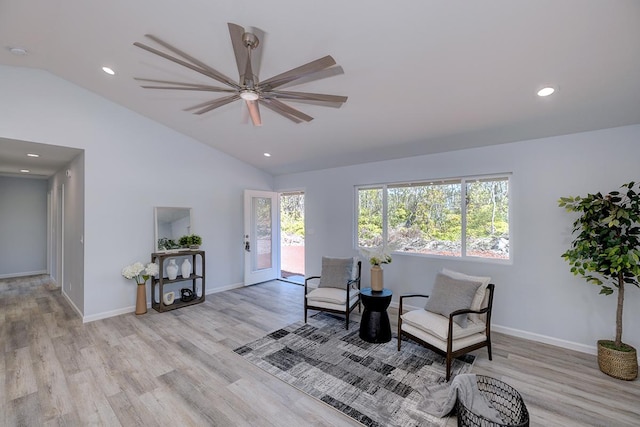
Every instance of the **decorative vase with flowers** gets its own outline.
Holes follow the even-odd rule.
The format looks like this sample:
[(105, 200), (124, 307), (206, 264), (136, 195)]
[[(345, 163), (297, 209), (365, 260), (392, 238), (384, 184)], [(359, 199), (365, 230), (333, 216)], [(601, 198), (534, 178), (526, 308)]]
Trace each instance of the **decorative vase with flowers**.
[(377, 248), (361, 248), (360, 251), (365, 258), (368, 258), (371, 265), (371, 289), (375, 292), (381, 292), (384, 286), (383, 279), (383, 273), (382, 264), (387, 264), (392, 262), (391, 252), (387, 247)]
[(125, 278), (136, 281), (137, 287), (136, 307), (135, 314), (138, 315), (147, 313), (146, 292), (146, 281), (151, 277), (159, 273), (158, 265), (154, 263), (150, 263), (145, 266), (140, 262), (135, 263), (127, 266), (122, 269), (122, 274)]

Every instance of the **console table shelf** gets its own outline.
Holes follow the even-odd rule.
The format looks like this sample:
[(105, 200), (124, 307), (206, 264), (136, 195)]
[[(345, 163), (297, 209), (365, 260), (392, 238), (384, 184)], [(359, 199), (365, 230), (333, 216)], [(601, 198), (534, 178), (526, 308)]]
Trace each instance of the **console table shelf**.
[[(158, 278), (152, 278), (151, 283), (151, 296), (152, 308), (159, 312), (163, 312), (201, 303), (205, 301), (205, 252), (198, 250), (184, 250), (176, 252), (159, 252), (151, 254), (151, 261), (157, 263), (159, 268), (159, 273)], [(188, 278), (184, 278), (180, 275), (172, 280), (165, 276), (165, 262), (172, 258), (183, 258), (189, 256), (192, 267), (192, 273)], [(175, 286), (169, 286), (180, 282), (192, 282), (187, 287), (191, 289), (193, 293), (196, 297), (190, 301), (182, 301), (180, 298), (180, 289)], [(169, 305), (164, 304), (165, 285), (171, 287), (171, 291), (176, 293), (175, 299), (173, 303)]]

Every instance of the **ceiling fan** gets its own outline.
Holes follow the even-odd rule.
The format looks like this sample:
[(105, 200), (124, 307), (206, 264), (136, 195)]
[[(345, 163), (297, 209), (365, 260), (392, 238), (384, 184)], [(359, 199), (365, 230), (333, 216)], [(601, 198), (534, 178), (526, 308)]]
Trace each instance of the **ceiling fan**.
[[(252, 53), (260, 44), (258, 37), (237, 24), (228, 23), (229, 31), (240, 78), (237, 83), (211, 67), (157, 37), (148, 34), (145, 36), (177, 56), (173, 56), (139, 42), (134, 42), (135, 46), (190, 69), (228, 86), (220, 87), (203, 84), (142, 78), (134, 78), (139, 81), (159, 84), (140, 86), (149, 89), (161, 89), (203, 91), (228, 93), (229, 95), (186, 108), (185, 111), (192, 111), (196, 114), (202, 114), (237, 100), (245, 100), (253, 125), (258, 126), (262, 124), (259, 105), (266, 107), (296, 123), (312, 121), (312, 117), (280, 101), (305, 102), (328, 106), (339, 107), (348, 99), (344, 96), (276, 90), (286, 84), (295, 85), (303, 82), (292, 83), (304, 77), (311, 79), (315, 73), (316, 79), (343, 72), (340, 66), (336, 66), (335, 60), (328, 55), (260, 82), (252, 63)], [(323, 71), (330, 71), (321, 75)]]

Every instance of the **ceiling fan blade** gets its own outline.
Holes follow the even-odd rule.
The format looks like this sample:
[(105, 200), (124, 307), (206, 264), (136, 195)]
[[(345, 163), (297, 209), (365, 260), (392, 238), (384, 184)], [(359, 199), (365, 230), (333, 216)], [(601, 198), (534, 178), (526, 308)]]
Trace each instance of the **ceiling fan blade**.
[(331, 103), (343, 103), (347, 101), (348, 97), (342, 96), (323, 94), (310, 93), (302, 92), (280, 91), (271, 91), (264, 95), (266, 96), (273, 95), (278, 98), (283, 99), (289, 99), (293, 101), (298, 100), (306, 100), (319, 101)]
[(286, 104), (281, 102), (274, 98), (266, 100), (270, 103), (268, 104), (275, 106), (286, 113), (295, 117), (303, 121), (309, 122), (313, 120), (313, 117), (307, 115), (298, 110), (291, 107)]
[(284, 111), (275, 105), (272, 104), (270, 99), (262, 99), (262, 97), (259, 101), (261, 104), (273, 111), (287, 118), (297, 124), (303, 122), (303, 121), (292, 115)]
[(258, 103), (257, 101), (246, 101), (247, 107), (252, 121), (254, 126), (260, 126), (262, 125), (260, 113)]
[(330, 55), (326, 56), (275, 76), (261, 82), (259, 86), (262, 91), (267, 91), (305, 76), (322, 70), (332, 66), (336, 64), (335, 60)]
[(245, 30), (255, 35), (259, 41), (258, 45), (254, 47), (251, 52), (251, 61), (253, 73), (257, 83), (262, 61), (263, 46), (265, 46), (266, 32), (258, 28), (254, 27), (249, 27), (245, 29)]
[(241, 86), (243, 83), (243, 77), (246, 71), (248, 55), (247, 54), (247, 48), (243, 40), (243, 35), (245, 32), (244, 28), (236, 24), (232, 23), (228, 23), (229, 32), (234, 52), (240, 80), (239, 79)]
[(147, 37), (190, 62), (206, 70), (216, 77), (213, 77), (222, 83), (224, 83), (233, 87), (237, 88), (237, 84), (231, 79), (208, 65), (201, 61), (195, 58), (183, 51), (156, 37), (152, 35), (146, 35)]
[(190, 111), (200, 109), (193, 113), (199, 115), (207, 112), (232, 102), (236, 100), (240, 99), (240, 96), (236, 94), (236, 95), (227, 96), (227, 97), (220, 98), (193, 106), (185, 109), (184, 111)]
[(289, 82), (279, 86), (282, 89), (292, 86), (295, 86), (330, 77), (342, 74), (344, 74), (344, 70), (340, 65), (336, 65), (304, 76), (291, 82)]
[(238, 91), (233, 89), (221, 88), (213, 86), (201, 84), (190, 83), (171, 81), (151, 79), (133, 77), (136, 81), (147, 82), (164, 84), (169, 85), (176, 85), (174, 86), (159, 86), (141, 85), (142, 88), (157, 89), (167, 89), (188, 90), (220, 92), (224, 92), (233, 93)]
[[(139, 42), (135, 42), (134, 45), (166, 59), (202, 74), (220, 82), (228, 85), (239, 90), (239, 86), (228, 78), (205, 64), (202, 64), (205, 66), (200, 66), (201, 62), (196, 60), (193, 64), (172, 56)], [(146, 35), (151, 38), (152, 36)], [(156, 40), (160, 39), (154, 38)]]

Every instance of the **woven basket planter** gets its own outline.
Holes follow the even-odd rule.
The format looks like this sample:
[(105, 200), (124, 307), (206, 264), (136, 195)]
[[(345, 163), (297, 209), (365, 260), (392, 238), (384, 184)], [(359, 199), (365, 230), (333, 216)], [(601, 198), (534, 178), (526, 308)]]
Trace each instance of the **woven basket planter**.
[(637, 353), (635, 349), (627, 352), (611, 349), (604, 346), (601, 344), (606, 340), (600, 340), (598, 343), (598, 362), (600, 370), (604, 373), (614, 378), (630, 381), (636, 379), (638, 375), (638, 366)]
[(497, 423), (489, 420), (481, 415), (475, 414), (458, 400), (456, 404), (457, 416), (457, 423), (458, 427), (529, 427), (529, 414), (526, 406), (521, 396), (517, 390), (509, 385), (501, 381), (491, 377), (480, 375), (476, 375), (478, 388), (483, 395), (492, 407), (496, 409), (503, 419), (505, 423)]

